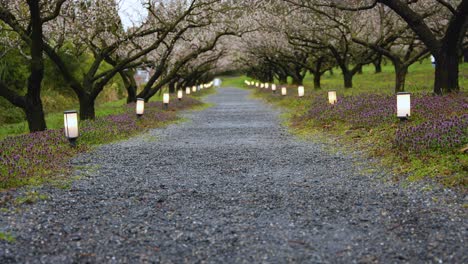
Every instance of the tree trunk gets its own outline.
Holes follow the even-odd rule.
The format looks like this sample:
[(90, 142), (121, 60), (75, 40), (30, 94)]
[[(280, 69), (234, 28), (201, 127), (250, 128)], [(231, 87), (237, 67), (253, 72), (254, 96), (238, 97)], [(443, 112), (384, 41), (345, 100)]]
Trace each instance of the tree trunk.
[(378, 57), (373, 62), (373, 64), (375, 68), (375, 74), (381, 73), (382, 71), (382, 55), (378, 55)]
[[(162, 88), (165, 84), (166, 83), (158, 82), (153, 89), (143, 97), (146, 103), (149, 102), (149, 101), (153, 95), (154, 96), (157, 92), (158, 94), (158, 91), (160, 96), (162, 93)], [(196, 85), (195, 81), (194, 84), (195, 85)]]
[(314, 78), (314, 89), (320, 89), (321, 87), (321, 74), (318, 72), (319, 73), (315, 73), (313, 74)]
[(352, 83), (353, 75), (352, 73), (348, 71), (349, 72), (343, 72), (344, 86), (346, 88), (352, 88)]
[(269, 83), (273, 83), (274, 81), (274, 75), (273, 71), (270, 70), (270, 72), (269, 70), (266, 76), (266, 81)]
[(363, 74), (363, 67), (361, 64), (358, 68), (357, 73), (359, 74)]
[(45, 121), (43, 108), (40, 98), (39, 100), (29, 101), (33, 98), (27, 98), (26, 106), (27, 107), (23, 109), (26, 115), (26, 117), (30, 133), (31, 132), (42, 131), (46, 130), (46, 123)]
[(281, 75), (279, 75), (279, 83), (282, 84), (287, 84), (287, 76)]
[(295, 85), (302, 85), (303, 83), (303, 78), (297, 75), (290, 76), (292, 77), (292, 84)]
[(136, 102), (137, 97), (136, 96), (137, 86), (136, 88), (136, 83), (134, 84), (129, 85), (131, 86), (126, 86), (127, 88), (127, 103), (131, 103)]
[(441, 52), (436, 58), (435, 82), (434, 83), (434, 94), (440, 95), (451, 92), (455, 91), (459, 91), (458, 79), (459, 69), (457, 51), (453, 52)]
[(136, 102), (136, 97), (137, 85), (135, 80), (133, 76), (134, 71), (130, 71), (126, 72), (120, 72), (120, 76), (121, 76), (124, 83), (125, 87), (127, 91), (127, 104)]
[(406, 91), (405, 90), (405, 84), (406, 76), (408, 72), (408, 66), (406, 65), (402, 65), (399, 63), (394, 63), (395, 75), (395, 93), (402, 92)]
[(46, 125), (42, 102), (40, 97), (42, 78), (43, 80), (43, 67), (42, 58), (36, 58), (31, 59), (31, 73), (28, 79), (28, 91), (25, 97), (25, 106), (23, 110), (25, 112), (30, 132), (42, 131), (46, 129)]
[(91, 98), (93, 97), (87, 94), (79, 97), (80, 111), (79, 110), (80, 116), (80, 120), (87, 120), (89, 119), (94, 120), (95, 118), (95, 99), (97, 98)]
[(40, 93), (41, 93), (41, 86), (44, 75), (43, 44), (43, 36), (42, 23), (40, 15), (40, 7), (38, 2), (34, 1), (28, 3), (30, 8), (31, 20), (31, 25), (32, 29), (31, 34), (31, 38), (32, 42), (30, 46), (31, 54), (31, 59), (30, 66), (31, 72), (28, 81), (28, 90), (26, 96), (26, 102), (24, 111), (25, 111), (30, 132), (41, 131), (46, 130), (46, 125)]
[(169, 88), (169, 93), (171, 93), (171, 94), (175, 93), (176, 89), (175, 88), (175, 81), (171, 81), (168, 86)]

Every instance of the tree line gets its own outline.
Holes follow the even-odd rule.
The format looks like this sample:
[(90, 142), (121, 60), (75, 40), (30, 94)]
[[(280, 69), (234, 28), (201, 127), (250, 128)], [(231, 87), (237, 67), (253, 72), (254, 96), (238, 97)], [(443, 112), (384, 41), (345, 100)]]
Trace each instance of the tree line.
[[(1, 59), (11, 53), (21, 54), (28, 65), (27, 77), (22, 80), (0, 79), (0, 95), (14, 105), (24, 111), (31, 132), (45, 130), (46, 125), (41, 97), (41, 91), (46, 61), (54, 65), (67, 85), (75, 94), (80, 106), (79, 115), (82, 120), (95, 118), (95, 101), (106, 85), (116, 76), (120, 76), (127, 91), (127, 103), (135, 102), (137, 97), (147, 101), (163, 87), (168, 85), (172, 92), (182, 87), (203, 83), (213, 77), (217, 61), (224, 52), (223, 48), (218, 45), (223, 37), (239, 35), (243, 30), (229, 21), (239, 11), (221, 0), (178, 0), (162, 1), (154, 0), (146, 1), (145, 5), (148, 15), (143, 22), (127, 29), (123, 28), (118, 12), (118, 3), (114, 0), (0, 0), (0, 27)], [(148, 82), (139, 92), (133, 75), (137, 68), (152, 68), (151, 75)], [(78, 69), (70, 62), (76, 60), (86, 62), (87, 67)]]
[(277, 79), (284, 84), (289, 76), (294, 84), (301, 84), (307, 72), (313, 74), (315, 88), (320, 88), (320, 78), (326, 72), (338, 67), (342, 73), (344, 87), (351, 88), (353, 84), (353, 76), (361, 72), (364, 65), (374, 64), (376, 73), (381, 72), (382, 59), (390, 60), (395, 70), (395, 92), (405, 91), (405, 79), (410, 65), (432, 55), (435, 60), (435, 76), (433, 86), (433, 92), (438, 95), (459, 90), (459, 64), (463, 56), (468, 57), (467, 19), (468, 11), (468, 0), (443, 1), (439, 0), (416, 1), (396, 0), (352, 0), (348, 1), (326, 0), (278, 0), (276, 1), (257, 1), (255, 12), (249, 14), (260, 30), (250, 38), (244, 38), (243, 52), (245, 56), (241, 59), (245, 72), (252, 77), (267, 82)]
[[(314, 88), (320, 88), (322, 75), (327, 72), (333, 73), (337, 68), (342, 72), (344, 88), (352, 88), (354, 76), (361, 72), (364, 65), (374, 64), (376, 73), (381, 71), (382, 60), (391, 61), (395, 71), (395, 92), (405, 91), (405, 79), (410, 65), (432, 55), (436, 63), (433, 92), (438, 95), (459, 91), (458, 75), (460, 58), (468, 53), (467, 26), (468, 0), (432, 0), (418, 1), (396, 0), (351, 0), (347, 1), (329, 0), (148, 0), (144, 1), (148, 15), (141, 22), (125, 30), (118, 14), (118, 0), (0, 0), (0, 60), (5, 60), (13, 55), (21, 58), (21, 65), (14, 66), (28, 72), (23, 77), (0, 73), (0, 96), (24, 111), (31, 132), (47, 129), (41, 97), (45, 65), (53, 64), (65, 84), (75, 95), (79, 102), (81, 119), (94, 119), (96, 98), (113, 79), (120, 78), (125, 86), (128, 104), (141, 97), (147, 101), (165, 86), (171, 91), (205, 82), (221, 72), (241, 71), (261, 81), (287, 83), (289, 78), (299, 86), (308, 72), (314, 76)], [(152, 68), (149, 80), (143, 87), (138, 87), (133, 75), (138, 68)]]

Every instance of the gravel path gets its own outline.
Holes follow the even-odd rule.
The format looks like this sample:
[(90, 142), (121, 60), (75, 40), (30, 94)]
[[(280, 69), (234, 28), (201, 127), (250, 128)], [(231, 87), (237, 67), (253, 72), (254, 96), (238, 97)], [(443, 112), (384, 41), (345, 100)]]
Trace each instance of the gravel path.
[(82, 156), (73, 161), (83, 178), (77, 181), (68, 189), (45, 187), (39, 190), (50, 199), (0, 212), (0, 231), (12, 233), (16, 238), (15, 243), (0, 242), (0, 263), (73, 263), (134, 263), (149, 262), (172, 263), (285, 263), (293, 262), (316, 263), (468, 263), (467, 231), (466, 198), (447, 190), (436, 188), (430, 191), (420, 191), (421, 186), (417, 185), (405, 188), (382, 180), (390, 177), (383, 172), (364, 173), (360, 164), (365, 160), (338, 153), (332, 154), (325, 152), (320, 144), (297, 140), (281, 126), (277, 111), (257, 100), (249, 99), (247, 90), (225, 88), (205, 100), (216, 104), (212, 108), (187, 114), (188, 122), (154, 130), (145, 135), (121, 142), (100, 147), (97, 151)]

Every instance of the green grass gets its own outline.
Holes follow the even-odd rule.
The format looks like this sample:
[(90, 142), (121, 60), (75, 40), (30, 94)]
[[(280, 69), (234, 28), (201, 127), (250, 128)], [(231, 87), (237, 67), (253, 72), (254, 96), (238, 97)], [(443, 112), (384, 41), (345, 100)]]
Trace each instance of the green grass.
[(0, 232), (0, 240), (6, 241), (6, 242), (10, 243), (14, 243), (16, 240), (14, 236), (9, 232)]
[(42, 194), (34, 190), (32, 190), (27, 192), (24, 195), (20, 196), (15, 199), (14, 204), (18, 205), (25, 204), (31, 204), (41, 201), (49, 199), (48, 195)]
[(241, 78), (234, 76), (229, 76), (227, 77), (222, 77), (222, 87), (238, 87), (242, 88), (245, 87), (244, 80), (248, 79), (246, 78)]
[(168, 88), (167, 87), (163, 87), (165, 88), (160, 89), (154, 96), (150, 98), (149, 102), (151, 102), (162, 101), (163, 99), (163, 94), (167, 92), (168, 92)]
[[(122, 114), (125, 110), (122, 106), (126, 104), (126, 98), (122, 98), (122, 99), (114, 101), (104, 103), (100, 104), (96, 104), (95, 113), (96, 117), (100, 117), (107, 116), (113, 114)], [(0, 140), (8, 136), (12, 136), (17, 135), (24, 134), (29, 132), (28, 126), (26, 121), (12, 124), (6, 124), (0, 125)], [(58, 129), (63, 127), (63, 111), (59, 112), (55, 112), (47, 114), (45, 118), (48, 129)], [(162, 101), (162, 94), (168, 90), (165, 88), (160, 91), (154, 95), (149, 102)], [(74, 106), (69, 108), (78, 110), (79, 106), (77, 102), (75, 102)]]
[[(342, 75), (340, 69), (334, 68), (334, 74), (332, 75), (328, 72), (322, 76), (320, 92), (331, 90), (337, 90), (338, 95), (344, 96), (365, 93), (376, 93), (393, 94), (395, 79), (393, 66), (389, 63), (388, 65), (382, 65), (382, 73), (375, 74), (373, 66), (369, 65), (363, 66), (363, 74), (356, 74), (353, 79), (353, 88), (344, 88)], [(418, 63), (412, 65), (409, 69), (405, 85), (406, 91), (415, 93), (426, 92), (431, 93), (433, 88), (434, 69), (428, 60), (424, 60), (422, 64)], [(459, 83), (461, 91), (468, 91), (468, 63), (464, 63), (460, 65)], [(223, 78), (223, 86), (229, 86), (244, 87), (244, 80), (250, 79), (242, 75), (242, 77), (227, 77)], [(304, 85), (307, 92), (313, 91), (313, 75), (307, 74), (304, 80)]]
[(217, 89), (213, 87), (207, 89), (203, 89), (195, 93), (191, 93), (191, 96), (197, 99), (200, 99), (212, 94), (214, 94), (218, 91), (215, 90)]
[[(124, 108), (122, 106), (127, 103), (125, 98), (120, 100), (106, 103), (96, 106), (96, 117), (106, 116), (112, 114), (120, 114), (124, 112)], [(21, 122), (13, 124), (6, 124), (0, 126), (0, 140), (8, 136), (23, 134), (29, 132), (28, 126), (26, 121)], [(63, 127), (63, 112), (54, 112), (46, 115), (46, 123), (48, 129), (58, 129)]]
[(327, 149), (332, 152), (338, 152), (352, 154), (355, 149), (365, 150), (370, 158), (377, 158), (378, 162), (377, 166), (382, 166), (394, 172), (393, 180), (411, 181), (417, 181), (430, 178), (445, 185), (446, 187), (467, 188), (468, 155), (461, 153), (456, 149), (448, 152), (432, 151), (428, 151), (424, 153), (413, 153), (397, 152), (391, 147), (396, 128), (391, 123), (376, 127), (370, 130), (362, 129), (354, 129), (345, 122), (337, 122), (331, 127), (325, 127), (318, 125), (312, 120), (305, 117), (308, 109), (310, 108), (311, 100), (299, 100), (292, 96), (285, 97), (275, 96), (257, 90), (253, 96), (261, 99), (280, 107), (285, 111), (282, 115), (284, 124), (289, 127), (291, 132), (303, 139), (327, 144)]
[[(353, 88), (349, 89), (344, 88), (342, 76), (338, 69), (334, 69), (334, 74), (332, 77), (327, 71), (322, 79), (322, 89), (325, 90), (333, 89), (337, 90), (339, 94), (346, 95), (351, 95), (363, 93), (381, 93), (390, 94), (394, 93), (394, 87), (395, 79), (393, 66), (389, 64), (387, 65), (382, 65), (382, 73), (376, 74), (375, 75), (373, 66), (367, 66), (363, 67), (363, 74), (356, 74), (353, 79)], [(406, 80), (405, 90), (409, 92), (432, 92), (434, 75), (434, 69), (427, 59), (422, 64), (418, 63), (412, 65), (409, 69), (409, 73)], [(468, 87), (468, 62), (460, 65), (459, 83), (462, 90), (467, 91)], [(307, 75), (304, 81), (304, 86), (313, 89), (313, 76)]]

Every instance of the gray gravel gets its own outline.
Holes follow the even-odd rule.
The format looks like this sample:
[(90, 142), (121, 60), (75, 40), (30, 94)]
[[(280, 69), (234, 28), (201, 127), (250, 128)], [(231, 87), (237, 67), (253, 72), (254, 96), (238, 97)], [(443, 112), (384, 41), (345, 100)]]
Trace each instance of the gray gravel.
[(103, 146), (74, 160), (80, 180), (75, 181), (69, 189), (43, 187), (37, 190), (50, 198), (30, 205), (23, 205), (0, 212), (0, 232), (9, 232), (17, 238), (15, 243), (0, 242), (0, 263), (85, 263), (132, 263), (149, 262), (172, 263), (285, 263), (292, 262), (317, 263), (468, 263), (466, 198), (452, 191), (437, 187), (422, 192), (422, 183), (404, 188), (390, 181), (391, 175), (375, 169), (371, 176), (362, 164), (367, 160), (339, 153), (329, 154), (320, 144), (298, 140), (281, 127), (277, 111), (259, 101), (250, 99), (246, 90), (226, 88), (207, 98), (215, 106), (205, 110), (186, 114), (188, 122), (172, 125), (126, 141)]

